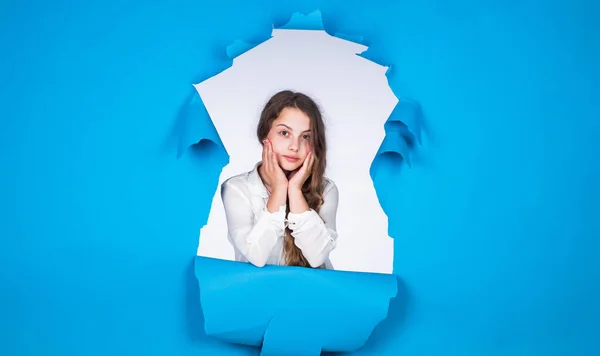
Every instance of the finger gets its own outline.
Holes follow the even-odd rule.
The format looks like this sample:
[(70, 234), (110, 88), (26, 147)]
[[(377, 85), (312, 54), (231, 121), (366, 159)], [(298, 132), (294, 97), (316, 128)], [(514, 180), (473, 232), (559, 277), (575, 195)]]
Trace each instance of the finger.
[(313, 156), (312, 152), (309, 152), (305, 161), (305, 165), (307, 170), (309, 171), (312, 166)]
[(267, 142), (267, 155), (266, 159), (268, 163), (268, 166), (270, 172), (273, 168), (273, 164), (272, 157), (273, 154), (271, 142), (268, 139)]
[(274, 168), (273, 155), (273, 151), (271, 142), (268, 139), (267, 142), (267, 165), (269, 174), (272, 174)]
[(262, 163), (265, 164), (266, 164), (267, 152), (267, 147), (266, 140), (263, 140), (262, 159)]
[(277, 160), (275, 153), (272, 150), (271, 153), (271, 161), (272, 167), (274, 171), (278, 171), (282, 169), (281, 168), (278, 163)]
[(303, 165), (305, 172), (309, 172), (310, 171), (311, 161), (311, 156), (310, 152), (307, 156)]
[(271, 163), (273, 164), (275, 163), (274, 158), (275, 158), (275, 154), (273, 150), (272, 144), (269, 140), (269, 158), (271, 159)]
[(272, 172), (274, 172), (276, 171), (278, 166), (271, 142), (269, 142), (269, 161)]
[(302, 165), (296, 170), (300, 176), (303, 176), (305, 171), (306, 171), (307, 166), (309, 158), (309, 156), (307, 155), (302, 163)]
[(308, 156), (307, 156), (299, 170), (299, 174), (303, 177), (305, 176), (307, 171), (308, 171), (308, 166), (310, 157)]

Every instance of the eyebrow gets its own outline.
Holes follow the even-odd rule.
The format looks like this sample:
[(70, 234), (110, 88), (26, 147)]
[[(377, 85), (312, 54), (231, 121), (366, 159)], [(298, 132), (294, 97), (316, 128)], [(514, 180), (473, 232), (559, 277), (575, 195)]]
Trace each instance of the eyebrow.
[[(293, 131), (293, 129), (288, 126), (284, 124), (279, 124), (276, 126), (283, 126), (287, 128), (291, 131)], [(309, 128), (308, 130), (304, 130), (302, 133), (310, 132), (311, 131)]]

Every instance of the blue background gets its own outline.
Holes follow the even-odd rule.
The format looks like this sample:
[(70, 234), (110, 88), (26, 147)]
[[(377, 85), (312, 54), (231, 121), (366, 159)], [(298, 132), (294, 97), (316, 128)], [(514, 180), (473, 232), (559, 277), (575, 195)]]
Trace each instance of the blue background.
[(107, 354), (186, 355), (256, 355), (257, 349), (226, 344), (204, 337), (193, 266), (199, 228), (206, 220), (223, 156), (191, 153), (177, 160), (171, 134), (178, 112), (194, 81), (217, 73), (226, 56), (225, 47), (237, 39), (258, 43), (270, 34), (272, 24), (283, 25), (295, 11), (309, 12), (320, 7), (327, 30), (364, 36), (373, 60), (395, 67), (390, 83), (395, 92), (419, 100), (428, 119), (423, 142), (412, 168), (379, 176), (375, 182), (395, 240), (395, 272), (403, 283), (387, 318), (359, 354), (430, 355), (591, 355), (600, 354), (600, 268), (598, 264), (600, 225), (599, 103), (600, 55), (598, 2), (494, 1), (361, 2), (354, 1), (292, 2), (258, 1), (198, 2), (107, 1), (2, 2), (0, 14), (0, 96), (0, 355), (103, 355)]

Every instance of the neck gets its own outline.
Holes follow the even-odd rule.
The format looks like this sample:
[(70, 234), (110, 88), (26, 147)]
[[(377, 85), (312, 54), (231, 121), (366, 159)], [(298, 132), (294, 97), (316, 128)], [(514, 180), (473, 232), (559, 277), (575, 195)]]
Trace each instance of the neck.
[(263, 165), (262, 162), (258, 168), (258, 174), (263, 184), (269, 192), (271, 192), (271, 188), (269, 184), (267, 184), (264, 178), (264, 163)]
[[(272, 194), (272, 187), (268, 184), (264, 178), (265, 175), (264, 170), (265, 169), (263, 164), (261, 164), (258, 168), (258, 174), (263, 184), (270, 194), (271, 192)], [(289, 180), (289, 177), (292, 172), (286, 171), (288, 170), (283, 170), (284, 173)]]

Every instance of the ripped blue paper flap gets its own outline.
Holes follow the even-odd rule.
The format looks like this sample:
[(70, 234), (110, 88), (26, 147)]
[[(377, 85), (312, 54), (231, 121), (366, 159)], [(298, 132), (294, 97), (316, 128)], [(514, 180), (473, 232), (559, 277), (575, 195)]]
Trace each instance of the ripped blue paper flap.
[(377, 153), (377, 156), (387, 153), (394, 153), (399, 155), (405, 160), (409, 167), (411, 166), (409, 152), (410, 150), (405, 137), (401, 132), (391, 132), (387, 133)]
[(183, 106), (179, 114), (177, 135), (179, 136), (177, 151), (177, 158), (180, 158), (189, 147), (198, 143), (204, 140), (210, 141), (226, 152), (226, 150), (208, 113), (204, 104), (197, 92), (194, 90), (187, 102)]
[(253, 264), (196, 256), (195, 272), (199, 283), (201, 304), (204, 313), (206, 334), (230, 342), (263, 347), (261, 355), (319, 355), (321, 350), (349, 352), (362, 347), (377, 324), (386, 318), (390, 300), (397, 295), (397, 279), (396, 275), (351, 272), (269, 265), (259, 268)]
[[(352, 352), (363, 346), (376, 326), (387, 317), (390, 300), (396, 296), (398, 285), (396, 275), (327, 270), (269, 265), (259, 268), (251, 264), (200, 256), (196, 256), (195, 273), (199, 283), (201, 307), (204, 315), (205, 334), (227, 342), (262, 347), (261, 355), (318, 355), (323, 351)], [(390, 154), (401, 159), (392, 163), (400, 167), (405, 160), (410, 166), (410, 151), (416, 141), (420, 142), (420, 126), (418, 105), (409, 100), (401, 100), (389, 117), (384, 127), (386, 135), (373, 162), (371, 171), (380, 157)], [(180, 141), (178, 156), (191, 146), (203, 140), (208, 140), (225, 149), (199, 95), (196, 91), (182, 114), (183, 130)], [(321, 12), (317, 10), (309, 14), (295, 13), (287, 23), (278, 28), (296, 30), (324, 30)], [(237, 40), (226, 48), (227, 58), (222, 61), (223, 70), (231, 66), (234, 59), (257, 45)], [(362, 44), (363, 37), (337, 33), (335, 37)], [(367, 51), (358, 55), (365, 57), (374, 55)], [(390, 65), (386, 77), (392, 72)]]
[(334, 38), (335, 37), (352, 42), (361, 44), (365, 44), (363, 43), (364, 39), (363, 36), (352, 35), (338, 32), (334, 34)]
[(399, 132), (400, 130), (394, 127), (403, 126), (407, 128), (410, 134), (403, 132), (401, 133), (406, 136), (409, 141), (408, 144), (411, 146), (415, 143), (409, 140), (416, 139), (416, 143), (421, 144), (421, 138), (422, 116), (421, 108), (418, 102), (408, 98), (400, 98), (398, 103), (392, 112), (390, 116), (384, 125), (386, 133), (393, 131)]
[[(385, 162), (394, 165), (402, 164), (404, 161), (411, 168), (411, 163), (410, 152), (417, 145), (421, 145), (421, 136), (422, 114), (420, 106), (416, 101), (402, 97), (390, 115), (384, 126), (386, 134), (372, 163), (370, 169), (370, 175), (374, 178)], [(391, 160), (384, 160), (383, 157), (392, 158)]]
[(231, 45), (227, 46), (226, 52), (228, 57), (233, 60), (235, 58), (244, 53), (257, 46), (256, 44), (252, 44), (239, 40), (235, 40)]
[(307, 14), (297, 12), (292, 15), (290, 20), (284, 25), (277, 28), (281, 29), (304, 30), (324, 30), (321, 13), (319, 9), (314, 12)]

